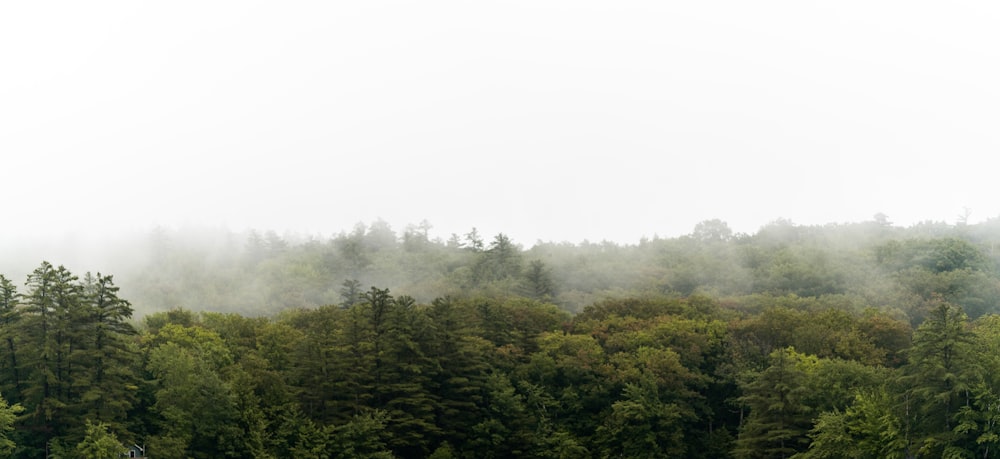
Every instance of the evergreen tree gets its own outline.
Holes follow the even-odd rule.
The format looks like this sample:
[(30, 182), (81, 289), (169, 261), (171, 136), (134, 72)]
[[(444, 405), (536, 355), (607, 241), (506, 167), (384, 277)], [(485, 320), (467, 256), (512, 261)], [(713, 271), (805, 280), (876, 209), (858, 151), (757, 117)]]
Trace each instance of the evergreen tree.
[(55, 268), (48, 262), (44, 262), (28, 276), (24, 310), (26, 316), (24, 331), (26, 348), (31, 350), (30, 356), (26, 356), (31, 372), (30, 383), (26, 384), (22, 399), (29, 414), (26, 421), (30, 439), (27, 443), (40, 447), (53, 438), (64, 434), (69, 427), (74, 425), (67, 411), (71, 402), (71, 383), (75, 367), (72, 361), (74, 344), (79, 344), (80, 336), (76, 332), (79, 325), (80, 287), (76, 282), (77, 278), (62, 266)]
[(481, 286), (486, 286), (487, 284), (519, 278), (522, 270), (522, 262), (519, 248), (505, 234), (499, 233), (486, 251), (478, 252), (478, 259), (473, 269), (476, 283)]
[(417, 306), (413, 297), (400, 296), (395, 299), (391, 313), (386, 353), (389, 359), (385, 364), (383, 389), (387, 396), (383, 405), (375, 408), (385, 409), (389, 416), (388, 428), (393, 434), (390, 444), (395, 452), (402, 457), (426, 456), (441, 433), (436, 421), (436, 414), (439, 410), (440, 395), (432, 385), (441, 368), (440, 362), (431, 355), (433, 332), (432, 325), (425, 311)]
[(85, 417), (106, 424), (115, 431), (123, 432), (127, 430), (122, 424), (135, 401), (139, 378), (134, 370), (137, 365), (137, 352), (130, 341), (136, 332), (127, 320), (133, 315), (130, 303), (118, 296), (119, 288), (113, 284), (113, 276), (87, 273), (84, 278), (83, 287), (86, 308), (88, 331), (84, 348), (86, 368), (80, 379), (86, 383), (81, 395)]
[(604, 423), (597, 431), (602, 443), (602, 456), (607, 457), (656, 458), (684, 457), (686, 449), (682, 431), (682, 425), (684, 418), (691, 415), (690, 410), (677, 404), (664, 401), (657, 386), (648, 379), (638, 384), (627, 384), (623, 392), (623, 399), (613, 403), (611, 412)]
[(552, 301), (556, 294), (555, 282), (552, 278), (551, 270), (540, 260), (536, 259), (531, 261), (525, 274), (526, 292), (528, 297), (541, 301)]
[(438, 397), (436, 421), (448, 446), (445, 450), (455, 447), (463, 449), (471, 438), (468, 426), (475, 425), (479, 418), (479, 412), (486, 388), (486, 375), (489, 368), (487, 357), (492, 348), (487, 341), (475, 335), (472, 326), (476, 313), (466, 304), (446, 297), (434, 300), (427, 313), (431, 322), (433, 336), (430, 340), (428, 355), (439, 367), (431, 377), (430, 386)]
[(496, 459), (514, 457), (528, 457), (533, 446), (537, 441), (535, 427), (537, 422), (530, 412), (524, 395), (518, 392), (508, 375), (499, 371), (487, 374), (480, 421), (469, 429), (469, 444), (475, 456), (487, 459)]
[(332, 459), (391, 459), (395, 457), (387, 446), (387, 439), (391, 441), (391, 435), (386, 429), (389, 417), (384, 411), (376, 410), (355, 417), (348, 423), (337, 426), (330, 431), (330, 438)]
[(16, 446), (14, 442), (7, 436), (13, 431), (17, 415), (25, 410), (18, 404), (11, 405), (0, 395), (0, 453), (6, 457), (10, 457)]
[(904, 381), (910, 388), (907, 392), (908, 399), (912, 399), (919, 414), (919, 430), (924, 435), (921, 450), (928, 454), (942, 454), (956, 447), (959, 439), (953, 430), (956, 425), (956, 415), (962, 406), (971, 406), (973, 402), (974, 387), (982, 377), (980, 366), (973, 352), (973, 334), (967, 327), (967, 318), (960, 307), (938, 300), (924, 323), (914, 333), (913, 344), (909, 354), (909, 362), (904, 368)]
[(482, 238), (475, 227), (473, 227), (470, 232), (465, 235), (465, 243), (464, 247), (472, 252), (477, 253), (483, 251), (484, 245)]
[(346, 346), (356, 366), (350, 371), (348, 388), (356, 393), (360, 401), (362, 393), (370, 396), (364, 407), (382, 410), (387, 414), (386, 427), (391, 433), (390, 447), (398, 454), (406, 457), (425, 456), (440, 432), (434, 420), (437, 409), (436, 398), (430, 393), (430, 385), (438, 369), (437, 362), (427, 356), (428, 342), (431, 336), (431, 329), (425, 314), (417, 308), (414, 300), (406, 296), (394, 298), (387, 289), (372, 288), (363, 295), (363, 303), (352, 308), (352, 321), (346, 337), (355, 343)]
[(792, 349), (780, 349), (773, 352), (770, 357), (771, 365), (754, 379), (742, 385), (743, 396), (739, 398), (740, 402), (750, 408), (749, 416), (741, 427), (734, 454), (740, 458), (787, 458), (804, 449), (808, 444), (807, 432), (811, 424), (811, 408), (803, 403), (808, 395), (806, 383), (806, 373), (797, 366), (805, 356), (797, 353)]
[(354, 279), (348, 279), (343, 282), (339, 291), (341, 298), (341, 306), (344, 308), (349, 308), (358, 302), (362, 294), (360, 282)]
[(11, 400), (16, 403), (19, 399), (22, 391), (21, 370), (19, 362), (21, 323), (22, 314), (19, 305), (20, 296), (14, 284), (2, 275), (0, 275), (0, 357), (0, 393), (10, 394)]
[[(284, 319), (283, 324), (289, 327), (280, 339), (290, 347), (285, 376), (296, 392), (299, 405), (304, 415), (323, 424), (343, 421), (353, 415), (360, 413), (370, 397), (370, 387), (367, 380), (370, 367), (367, 362), (371, 359), (369, 338), (363, 327), (359, 304), (347, 310), (332, 306), (323, 307), (313, 311), (300, 311)], [(282, 349), (274, 349), (278, 353), (269, 359), (273, 362), (281, 361)]]
[(371, 351), (372, 359), (372, 385), (371, 389), (373, 406), (382, 408), (387, 399), (386, 388), (387, 374), (390, 370), (389, 349), (389, 342), (392, 323), (391, 318), (395, 302), (388, 289), (379, 289), (371, 286), (371, 289), (363, 295), (364, 304), (360, 310), (367, 320), (367, 331), (370, 337), (372, 347)]

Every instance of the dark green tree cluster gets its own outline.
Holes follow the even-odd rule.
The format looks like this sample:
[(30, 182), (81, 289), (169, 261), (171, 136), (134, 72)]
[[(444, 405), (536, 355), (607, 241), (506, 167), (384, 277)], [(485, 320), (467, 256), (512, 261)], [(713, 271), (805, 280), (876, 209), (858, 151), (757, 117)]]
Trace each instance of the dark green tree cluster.
[(17, 431), (10, 437), (18, 446), (18, 457), (43, 457), (46, 453), (74, 447), (92, 422), (115, 430), (126, 440), (134, 438), (126, 419), (137, 403), (140, 380), (136, 333), (129, 322), (132, 312), (130, 304), (119, 296), (111, 276), (86, 274), (82, 280), (63, 267), (43, 263), (28, 276), (24, 292), (20, 294), (12, 282), (0, 275), (0, 332), (4, 346), (3, 351), (0, 388), (5, 399), (23, 411), (17, 422)]
[(997, 355), (992, 351), (997, 345), (997, 316), (985, 316), (970, 325), (961, 309), (951, 304), (939, 301), (915, 332), (908, 360), (904, 365), (891, 371), (881, 383), (857, 391), (849, 405), (838, 410), (821, 413), (809, 434), (812, 444), (800, 457), (953, 457), (994, 457), (1000, 442), (996, 426), (997, 378), (988, 372)]

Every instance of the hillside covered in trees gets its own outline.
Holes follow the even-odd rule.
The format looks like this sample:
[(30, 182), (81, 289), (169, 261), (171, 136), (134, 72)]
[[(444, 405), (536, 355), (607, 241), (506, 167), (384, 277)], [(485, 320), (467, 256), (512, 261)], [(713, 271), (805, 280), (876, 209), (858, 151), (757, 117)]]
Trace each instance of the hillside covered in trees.
[(892, 226), (882, 214), (870, 222), (821, 226), (799, 226), (781, 219), (751, 235), (734, 233), (719, 219), (699, 223), (689, 235), (673, 238), (652, 237), (631, 245), (608, 242), (558, 243), (537, 241), (528, 249), (503, 234), (485, 236), (475, 230), (443, 240), (428, 238), (430, 224), (411, 225), (398, 234), (382, 220), (327, 238), (257, 233), (158, 231), (143, 240), (108, 250), (121, 253), (111, 265), (124, 293), (140, 315), (180, 307), (198, 311), (233, 312), (249, 316), (271, 316), (285, 309), (350, 304), (371, 285), (403, 293), (424, 304), (443, 296), (525, 297), (553, 304), (575, 315), (600, 300), (647, 295), (688, 296), (696, 293), (722, 299), (759, 294), (807, 297), (842, 296), (844, 302), (893, 312), (919, 325), (926, 313), (926, 302), (935, 294), (963, 307), (972, 318), (994, 310), (1000, 299), (997, 269), (1000, 258), (1000, 219), (976, 225), (953, 225), (929, 222), (907, 228)]
[(923, 224), (900, 229), (879, 216), (869, 223), (807, 227), (778, 220), (752, 235), (733, 234), (723, 221), (706, 221), (682, 238), (651, 238), (634, 245), (537, 243), (527, 250), (502, 234), (487, 238), (474, 231), (445, 241), (429, 239), (427, 225), (408, 227), (400, 236), (380, 221), (325, 240), (252, 233), (245, 238), (229, 235), (195, 245), (180, 235), (161, 231), (144, 243), (149, 255), (121, 275), (81, 274), (42, 261), (23, 281), (0, 276), (0, 451), (15, 457), (111, 457), (125, 445), (138, 444), (155, 458), (282, 457), (547, 457), (834, 458), (995, 457), (1000, 446), (1000, 273), (994, 247), (1000, 240), (1000, 221), (973, 225)]

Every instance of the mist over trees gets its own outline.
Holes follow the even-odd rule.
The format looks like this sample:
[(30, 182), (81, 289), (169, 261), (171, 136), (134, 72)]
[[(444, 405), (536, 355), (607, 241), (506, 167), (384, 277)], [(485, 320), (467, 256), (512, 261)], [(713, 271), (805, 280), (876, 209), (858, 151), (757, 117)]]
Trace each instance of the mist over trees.
[(63, 265), (37, 261), (21, 280), (0, 275), (0, 452), (11, 457), (112, 457), (128, 445), (141, 445), (153, 457), (689, 457), (693, 458), (992, 457), (1000, 446), (995, 400), (1000, 392), (1000, 287), (997, 220), (977, 225), (928, 223), (900, 229), (878, 215), (871, 222), (804, 227), (779, 219), (752, 235), (733, 233), (721, 219), (701, 222), (685, 237), (645, 239), (636, 244), (539, 242), (527, 249), (504, 234), (485, 236), (474, 230), (442, 240), (430, 238), (427, 222), (396, 232), (384, 222), (366, 223), (327, 239), (264, 232), (187, 234), (160, 230), (108, 257), (132, 268), (112, 275), (75, 272)]
[[(976, 225), (925, 222), (908, 228), (895, 227), (881, 213), (868, 222), (803, 227), (786, 220), (773, 221), (754, 234), (733, 233), (723, 220), (699, 222), (690, 234), (673, 238), (646, 238), (633, 245), (603, 242), (562, 243), (537, 241), (528, 248), (504, 234), (485, 236), (474, 228), (464, 234), (453, 234), (446, 240), (429, 238), (430, 223), (413, 224), (398, 232), (383, 221), (356, 225), (353, 229), (328, 237), (260, 232), (157, 230), (141, 238), (108, 245), (100, 264), (75, 262), (86, 270), (114, 270), (117, 281), (139, 315), (178, 308), (270, 317), (283, 309), (352, 303), (371, 285), (406, 293), (424, 304), (442, 296), (519, 296), (546, 301), (574, 314), (603, 299), (652, 294), (688, 296), (697, 293), (719, 298), (763, 294), (809, 297), (842, 295), (845, 302), (898, 311), (916, 324), (926, 315), (929, 302), (939, 296), (963, 307), (972, 318), (993, 311), (1000, 293), (996, 280), (1000, 222), (992, 220)], [(7, 270), (14, 273), (31, 271), (36, 259)]]

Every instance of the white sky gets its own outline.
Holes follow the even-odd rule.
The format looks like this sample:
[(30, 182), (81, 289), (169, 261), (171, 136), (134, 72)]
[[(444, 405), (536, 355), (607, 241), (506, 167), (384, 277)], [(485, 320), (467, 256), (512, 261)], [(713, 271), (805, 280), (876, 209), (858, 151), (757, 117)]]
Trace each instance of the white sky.
[(751, 232), (780, 217), (803, 225), (867, 220), (880, 211), (902, 226), (925, 220), (954, 222), (964, 207), (972, 208), (972, 222), (1000, 216), (995, 173), (1000, 146), (1000, 2), (744, 1), (460, 1), (352, 2), (201, 1), (129, 2), (3, 2), (0, 14), (0, 235), (6, 239), (190, 225), (287, 230), (329, 235), (381, 217), (398, 230), (427, 218), (441, 238), (476, 227), (488, 237), (502, 230), (526, 246), (537, 240), (636, 242), (642, 236), (687, 234), (702, 219), (721, 218), (737, 231)]

